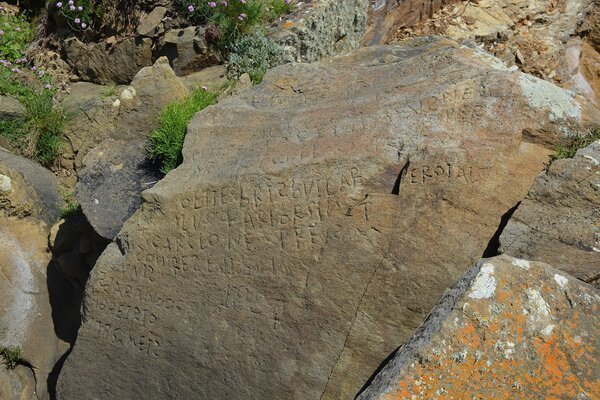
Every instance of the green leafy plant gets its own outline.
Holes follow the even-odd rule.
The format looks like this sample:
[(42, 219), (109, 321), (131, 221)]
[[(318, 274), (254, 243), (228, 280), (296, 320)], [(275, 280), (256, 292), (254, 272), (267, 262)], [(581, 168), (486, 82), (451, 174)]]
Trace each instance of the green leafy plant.
[(294, 9), (294, 3), (290, 0), (220, 0), (216, 1), (196, 0), (177, 0), (186, 9), (192, 22), (201, 24), (212, 23), (218, 28), (219, 32), (218, 46), (222, 49), (228, 51), (236, 39), (253, 31), (255, 27), (260, 26), (271, 21), (284, 14), (289, 13)]
[(591, 129), (583, 135), (578, 135), (567, 138), (563, 140), (561, 144), (557, 148), (553, 158), (555, 160), (569, 158), (573, 158), (578, 150), (586, 147), (597, 140), (600, 140), (600, 127), (591, 128)]
[(229, 66), (228, 69), (228, 74), (230, 78), (236, 78), (244, 73), (248, 73), (253, 83), (257, 84), (261, 82), (267, 70), (279, 64), (283, 53), (282, 48), (271, 40), (267, 38), (260, 31), (253, 34), (241, 37), (235, 41), (228, 59)]
[(0, 355), (4, 358), (4, 363), (8, 369), (15, 369), (18, 365), (22, 363), (22, 351), (20, 347), (10, 347), (0, 346)]
[(32, 28), (24, 16), (18, 15), (11, 15), (5, 14), (0, 11), (0, 61), (4, 61), (4, 63), (13, 63), (22, 58), (34, 36)]
[(150, 141), (149, 156), (160, 164), (160, 172), (167, 173), (182, 163), (182, 149), (188, 123), (197, 112), (216, 102), (217, 94), (205, 90), (199, 89), (186, 99), (168, 105), (162, 112), (159, 118), (160, 127), (151, 134)]

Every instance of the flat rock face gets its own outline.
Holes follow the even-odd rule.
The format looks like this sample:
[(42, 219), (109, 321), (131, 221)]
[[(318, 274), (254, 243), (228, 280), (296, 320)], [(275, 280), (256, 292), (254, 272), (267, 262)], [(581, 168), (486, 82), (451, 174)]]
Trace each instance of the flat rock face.
[(142, 196), (145, 201), (97, 263), (86, 288), (83, 324), (76, 344), (60, 376), (58, 398), (191, 398), (208, 399), (253, 398), (336, 399), (354, 397), (378, 365), (414, 331), (445, 289), (484, 253), (504, 214), (523, 198), (551, 151), (533, 142), (554, 144), (558, 133), (582, 117), (581, 108), (573, 94), (506, 68), (490, 57), (445, 39), (430, 39), (400, 46), (368, 48), (326, 64), (280, 66), (269, 73), (261, 85), (204, 110), (190, 123), (184, 149), (184, 163)]
[[(501, 399), (534, 398), (595, 399), (600, 397), (600, 297), (594, 288), (544, 263), (503, 256), (481, 260), (472, 268), (446, 293), (411, 340), (400, 349), (375, 378), (372, 384), (359, 396), (359, 400), (376, 399)], [(567, 265), (556, 265), (567, 270)]]
[(147, 160), (147, 149), (148, 144), (147, 140), (127, 141), (117, 141), (108, 139), (99, 146), (90, 151), (83, 160), (84, 166), (79, 173), (79, 182), (77, 186), (77, 198), (80, 205), (89, 222), (100, 235), (108, 239), (113, 239), (120, 230), (124, 223), (138, 208), (141, 202), (141, 192), (149, 188), (161, 178), (156, 168), (151, 168)]
[(579, 150), (573, 159), (564, 159), (553, 162), (547, 171), (536, 179), (535, 183), (508, 223), (500, 238), (502, 252), (510, 255), (544, 262), (560, 266), (575, 277), (600, 286), (600, 140), (586, 148)]

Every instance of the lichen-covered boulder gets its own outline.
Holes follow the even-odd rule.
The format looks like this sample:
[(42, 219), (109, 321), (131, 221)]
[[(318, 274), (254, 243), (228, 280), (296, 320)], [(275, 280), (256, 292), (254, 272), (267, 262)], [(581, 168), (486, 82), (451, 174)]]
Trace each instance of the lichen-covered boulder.
[(554, 161), (545, 173), (539, 176), (529, 192), (509, 221), (500, 238), (501, 252), (518, 257), (541, 261), (563, 268), (569, 273), (578, 278), (600, 286), (600, 140), (578, 151), (574, 158)]
[[(361, 400), (450, 399), (519, 399), (523, 398), (556, 399), (595, 399), (600, 397), (600, 297), (596, 289), (542, 262), (532, 262), (503, 255), (495, 258), (481, 260), (447, 291), (412, 338), (401, 347), (357, 399)], [(561, 264), (555, 266), (568, 269), (567, 265)]]
[(57, 392), (60, 399), (84, 398), (311, 399), (345, 399), (354, 397), (380, 363), (413, 332), (446, 288), (481, 257), (498, 228), (502, 216), (525, 196), (547, 159), (558, 138), (586, 118), (586, 104), (570, 92), (505, 67), (495, 58), (445, 39), (433, 38), (397, 46), (367, 48), (327, 63), (287, 65), (269, 71), (262, 84), (199, 112), (189, 125), (183, 152), (185, 162), (143, 195), (144, 202), (96, 264), (86, 287), (83, 322), (76, 345), (62, 371)]

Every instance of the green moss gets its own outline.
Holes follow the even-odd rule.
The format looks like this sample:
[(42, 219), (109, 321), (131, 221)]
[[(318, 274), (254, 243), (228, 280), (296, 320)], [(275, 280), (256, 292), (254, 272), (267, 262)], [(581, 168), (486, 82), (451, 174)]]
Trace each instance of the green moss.
[(192, 95), (185, 99), (168, 105), (162, 112), (159, 118), (160, 127), (151, 134), (150, 141), (149, 156), (160, 164), (160, 170), (165, 174), (180, 165), (182, 161), (182, 148), (186, 133), (188, 123), (197, 112), (216, 102), (217, 94), (202, 90), (196, 90)]

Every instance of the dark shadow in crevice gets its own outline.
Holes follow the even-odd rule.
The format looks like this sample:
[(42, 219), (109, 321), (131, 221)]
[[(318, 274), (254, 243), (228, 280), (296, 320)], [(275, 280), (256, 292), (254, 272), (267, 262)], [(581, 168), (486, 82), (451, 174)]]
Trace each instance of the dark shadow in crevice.
[(400, 193), (400, 188), (401, 182), (403, 178), (406, 174), (410, 165), (410, 160), (407, 160), (405, 164), (400, 171), (396, 180), (393, 188), (391, 194), (395, 195), (399, 195)]
[(363, 385), (354, 398), (356, 399), (372, 384), (374, 380), (379, 374), (390, 362), (394, 358), (398, 352), (403, 346), (400, 346), (395, 350), (382, 361), (378, 367), (364, 385)]
[(70, 344), (70, 349), (57, 361), (47, 380), (48, 393), (51, 400), (56, 399), (56, 386), (61, 369), (72, 348), (76, 341), (81, 322), (81, 307), (85, 286), (91, 270), (99, 257), (110, 242), (96, 233), (84, 215), (79, 209), (61, 223), (51, 244), (52, 259), (47, 269), (47, 286), (52, 313), (52, 318), (56, 337)]
[(521, 203), (520, 200), (516, 205), (509, 209), (501, 218), (499, 226), (494, 234), (488, 243), (486, 248), (483, 253), (482, 258), (487, 258), (494, 257), (500, 254), (499, 252), (500, 244), (500, 237), (508, 223), (514, 213), (518, 208)]

